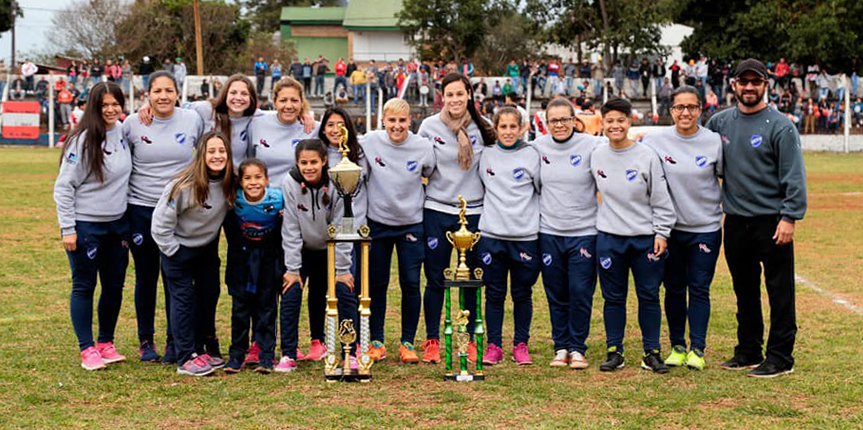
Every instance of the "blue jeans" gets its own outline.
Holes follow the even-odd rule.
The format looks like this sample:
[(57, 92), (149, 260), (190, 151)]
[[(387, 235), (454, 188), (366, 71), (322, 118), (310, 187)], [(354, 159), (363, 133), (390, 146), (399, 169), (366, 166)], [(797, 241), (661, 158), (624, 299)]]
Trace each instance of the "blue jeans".
[[(160, 271), (160, 252), (150, 233), (152, 217), (154, 208), (129, 204), (127, 211), (129, 221), (131, 241), (129, 245), (135, 264), (135, 290), (134, 295), (139, 341), (153, 340), (158, 278)], [(170, 297), (167, 291), (167, 286), (163, 285), (165, 290), (166, 330), (168, 342), (171, 342), (170, 305)]]
[(345, 88), (345, 91), (348, 91), (348, 87), (347, 80), (345, 76), (337, 76), (336, 75), (333, 89), (333, 93), (334, 97), (337, 92), (340, 85)]
[(124, 282), (129, 258), (127, 241), (129, 228), (127, 217), (110, 222), (90, 222), (80, 221), (76, 222), (77, 246), (75, 251), (67, 252), (72, 274), (72, 290), (70, 300), (70, 313), (73, 327), (81, 350), (94, 346), (92, 331), (93, 298), (97, 282), (97, 274), (101, 279), (102, 288), (97, 310), (99, 326), (98, 342), (113, 342), (115, 329), (121, 307)]
[[(449, 214), (425, 208), (423, 224), (426, 241), (424, 271), (427, 283), (423, 298), (424, 315), (427, 339), (439, 340), (441, 316), (444, 299), (444, 270), (450, 267), (453, 248), (446, 238), (446, 231), (457, 231), (460, 227), (458, 215)], [(464, 295), (466, 299), (465, 309), (476, 310), (476, 289), (467, 288)], [(476, 252), (469, 250), (466, 254), (466, 263), (471, 270), (479, 266)], [(474, 232), (478, 232), (479, 215), (467, 215), (467, 229)], [(475, 326), (475, 313), (471, 312), (467, 329), (469, 333), (473, 334)]]
[(620, 236), (600, 232), (597, 236), (597, 254), (599, 261), (598, 275), (604, 300), (604, 317), (607, 347), (616, 347), (619, 352), (623, 352), (623, 341), (626, 325), (626, 303), (628, 291), (628, 281), (630, 269), (632, 270), (638, 302), (638, 319), (642, 334), (643, 351), (660, 350), (660, 343), (659, 339), (662, 314), (659, 299), (659, 287), (664, 275), (665, 263), (668, 252), (659, 257), (653, 256), (654, 236), (650, 235), (640, 236)]
[(324, 75), (316, 75), (314, 79), (315, 83), (315, 85), (314, 92), (315, 96), (323, 96), (324, 94)]
[[(691, 347), (704, 352), (706, 345), (706, 337), (710, 312), (710, 299), (709, 294), (721, 243), (721, 229), (710, 233), (690, 233), (677, 230), (673, 230), (668, 241), (668, 253), (664, 281), (666, 291), (665, 300), (665, 310), (668, 323), (671, 346), (686, 346), (685, 336), (687, 317), (689, 321)], [(690, 297), (687, 310), (687, 289)]]
[(218, 301), (220, 289), (220, 259), (218, 255), (218, 246), (219, 242), (218, 238), (206, 246), (192, 248), (181, 245), (178, 251), (169, 257), (162, 253), (162, 268), (164, 272), (164, 282), (172, 303), (170, 318), (173, 324), (174, 344), (179, 367), (192, 358), (194, 352), (202, 353), (202, 346), (205, 336), (215, 325), (215, 305)]
[(355, 104), (359, 106), (361, 102), (365, 100), (365, 84), (358, 84), (353, 86)]
[(384, 342), (384, 327), (387, 305), (387, 291), (390, 280), (391, 257), (395, 246), (398, 261), (399, 283), (402, 295), (401, 312), (401, 342), (414, 342), (420, 315), (421, 304), (420, 285), (420, 272), (425, 255), (424, 246), (426, 242), (422, 223), (403, 226), (389, 226), (369, 220), (368, 224), (373, 239), (369, 255), (369, 270), (376, 275), (371, 277), (369, 287), (371, 302), (371, 340)]
[(532, 303), (532, 288), (538, 278), (540, 271), (540, 256), (538, 252), (538, 241), (507, 241), (482, 237), (476, 247), (484, 272), (483, 279), (485, 286), (487, 330), (488, 334), (488, 343), (502, 347), (502, 329), (504, 317), (504, 307), (507, 289), (507, 274), (510, 278), (510, 292), (513, 305), (514, 319), (514, 330), (513, 345), (528, 343), (533, 312)]
[(593, 300), (596, 284), (596, 235), (576, 237), (564, 237), (540, 233), (539, 238), (539, 246), (542, 264), (541, 270), (550, 312), (554, 350), (577, 351), (583, 355), (587, 351), (586, 340), (589, 334)]
[(148, 91), (149, 83), (149, 75), (142, 75), (142, 79), (144, 91)]

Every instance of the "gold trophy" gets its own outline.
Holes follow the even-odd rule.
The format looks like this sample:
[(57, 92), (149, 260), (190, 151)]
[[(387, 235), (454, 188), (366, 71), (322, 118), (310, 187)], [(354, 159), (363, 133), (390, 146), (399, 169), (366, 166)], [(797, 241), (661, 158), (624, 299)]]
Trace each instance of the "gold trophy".
[[(370, 339), (369, 319), (370, 315), (369, 276), (368, 259), (370, 242), (369, 229), (365, 224), (355, 228), (352, 207), (352, 200), (357, 194), (362, 184), (362, 168), (348, 158), (349, 148), (347, 147), (348, 131), (346, 127), (341, 126), (342, 137), (339, 143), (339, 148), (342, 158), (337, 165), (329, 169), (330, 176), (344, 202), (344, 215), (341, 226), (329, 225), (328, 230), (327, 252), (328, 258), (328, 283), (326, 325), (326, 341), (328, 352), (325, 362), (325, 376), (328, 381), (333, 382), (339, 380), (368, 382), (371, 378), (371, 369), (373, 362), (368, 354)], [(338, 330), (339, 340), (345, 344), (343, 358), (339, 357), (339, 352), (336, 346), (338, 317), (335, 274), (335, 253), (336, 243), (348, 242), (360, 246), (360, 288), (359, 307), (360, 329), (358, 353), (359, 368), (351, 369), (349, 363), (350, 344), (356, 340), (356, 333), (354, 329), (354, 321), (347, 319), (343, 321)]]
[[(455, 233), (447, 232), (446, 237), (460, 255), (456, 269), (448, 268), (444, 270), (445, 282), (445, 322), (444, 326), (445, 348), (445, 380), (462, 382), (479, 381), (484, 380), (485, 376), (482, 369), (483, 343), (484, 332), (481, 309), (481, 292), (483, 271), (479, 268), (474, 269), (472, 274), (466, 262), (466, 252), (472, 249), (482, 236), (478, 233), (472, 233), (467, 228), (466, 211), (467, 203), (461, 195), (457, 198), (462, 206), (459, 215), (461, 227)], [(475, 336), (477, 344), (477, 354), (476, 371), (472, 373), (468, 371), (468, 345), (470, 336), (467, 330), (471, 311), (465, 308), (465, 293), (474, 293), (465, 289), (474, 289), (477, 299), (477, 305), (475, 310)], [(459, 290), (459, 308), (456, 319), (455, 332), (453, 325), (451, 313), (451, 291), (454, 287)], [(453, 335), (456, 336), (460, 369), (457, 375), (453, 369)]]

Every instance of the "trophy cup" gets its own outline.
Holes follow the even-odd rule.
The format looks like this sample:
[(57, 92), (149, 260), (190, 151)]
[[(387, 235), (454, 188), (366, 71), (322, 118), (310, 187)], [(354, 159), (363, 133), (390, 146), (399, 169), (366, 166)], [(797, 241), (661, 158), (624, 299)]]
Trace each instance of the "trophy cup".
[[(459, 216), (460, 229), (454, 233), (448, 231), (446, 235), (447, 239), (459, 253), (457, 268), (445, 268), (445, 323), (444, 327), (445, 347), (445, 380), (462, 382), (479, 381), (484, 380), (485, 376), (482, 369), (483, 341), (484, 332), (481, 309), (481, 292), (483, 271), (479, 268), (474, 269), (472, 274), (466, 263), (466, 251), (471, 250), (480, 238), (480, 234), (470, 232), (467, 228), (467, 221), (465, 217), (467, 203), (460, 194), (458, 198), (461, 205)], [(475, 311), (475, 334), (477, 345), (477, 356), (476, 369), (474, 373), (468, 372), (468, 350), (469, 336), (467, 329), (470, 310), (465, 309), (465, 299), (466, 289), (474, 289), (477, 299), (477, 303)], [(454, 331), (451, 313), (451, 291), (454, 287), (459, 290), (459, 309), (457, 313), (455, 332)], [(460, 371), (456, 374), (453, 369), (453, 334), (456, 334)]]
[[(369, 319), (370, 315), (369, 277), (368, 259), (370, 242), (369, 229), (366, 225), (355, 228), (352, 207), (352, 199), (357, 193), (361, 185), (362, 168), (348, 159), (349, 148), (347, 146), (348, 130), (341, 126), (342, 137), (338, 146), (343, 159), (328, 171), (344, 203), (344, 215), (341, 226), (329, 225), (328, 230), (327, 252), (328, 258), (328, 283), (326, 325), (326, 341), (328, 354), (325, 360), (325, 378), (330, 382), (341, 380), (368, 382), (371, 378), (371, 369), (373, 362), (368, 354), (370, 339)], [(359, 304), (360, 328), (358, 354), (359, 368), (351, 369), (349, 363), (350, 344), (357, 339), (353, 321), (349, 319), (343, 321), (338, 330), (339, 340), (346, 343), (343, 357), (339, 357), (339, 351), (336, 346), (338, 318), (335, 273), (335, 252), (336, 244), (346, 242), (360, 245), (360, 282), (361, 288)]]

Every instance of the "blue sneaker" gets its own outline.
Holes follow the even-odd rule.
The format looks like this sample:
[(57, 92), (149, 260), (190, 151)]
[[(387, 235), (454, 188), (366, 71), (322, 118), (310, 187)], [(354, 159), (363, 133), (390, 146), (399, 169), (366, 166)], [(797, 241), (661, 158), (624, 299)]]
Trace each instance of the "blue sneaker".
[(254, 371), (259, 374), (269, 374), (273, 372), (274, 368), (273, 359), (261, 359), (256, 367)]
[(195, 376), (205, 376), (213, 373), (214, 369), (209, 365), (206, 362), (202, 357), (197, 356), (177, 368), (177, 373), (182, 375)]
[(159, 362), (160, 358), (161, 358), (157, 351), (156, 352), (155, 346), (152, 341), (146, 340), (141, 342), (139, 349), (140, 362)]
[(172, 342), (167, 342), (165, 349), (165, 353), (162, 359), (162, 364), (168, 365), (169, 364), (177, 364), (178, 360), (174, 346)]
[(232, 374), (240, 373), (242, 369), (243, 365), (243, 360), (234, 358), (230, 358), (225, 365), (223, 369), (225, 373)]

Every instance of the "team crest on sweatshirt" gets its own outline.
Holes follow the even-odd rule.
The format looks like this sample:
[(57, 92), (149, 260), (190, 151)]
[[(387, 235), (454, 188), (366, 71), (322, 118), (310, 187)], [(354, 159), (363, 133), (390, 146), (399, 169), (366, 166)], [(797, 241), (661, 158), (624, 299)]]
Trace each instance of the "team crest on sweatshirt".
[(77, 163), (79, 158), (77, 154), (73, 152), (70, 152), (66, 157), (67, 162), (72, 165), (78, 164)]
[(755, 134), (750, 136), (750, 143), (753, 148), (758, 148), (763, 142), (763, 138), (761, 135)]
[(580, 165), (582, 161), (582, 156), (579, 154), (572, 154), (569, 159), (572, 166), (576, 167)]
[(699, 167), (703, 167), (707, 164), (708, 160), (709, 159), (705, 156), (701, 155), (695, 157), (695, 164)]
[(241, 141), (246, 142), (248, 139), (248, 134), (246, 130), (244, 130), (240, 132), (239, 136)]
[(631, 182), (635, 180), (638, 174), (638, 171), (634, 169), (627, 169), (625, 173), (626, 175), (626, 179)]
[(300, 139), (293, 139), (291, 143), (292, 149), (294, 146), (295, 148), (298, 143), (299, 143)]
[(525, 177), (526, 173), (524, 168), (518, 167), (520, 168), (517, 168), (513, 169), (513, 177), (516, 181), (520, 181)]
[(476, 135), (470, 135), (469, 138), (472, 146), (475, 145), (476, 145), (477, 141), (478, 140)]
[(415, 172), (418, 166), (418, 162), (416, 161), (407, 161), (407, 163), (406, 167), (408, 172)]
[(176, 142), (181, 145), (185, 144), (187, 140), (185, 133), (179, 132), (175, 133), (174, 137)]

